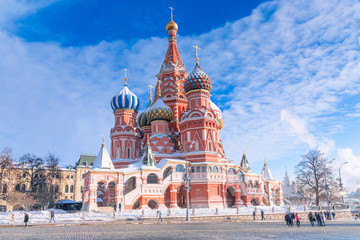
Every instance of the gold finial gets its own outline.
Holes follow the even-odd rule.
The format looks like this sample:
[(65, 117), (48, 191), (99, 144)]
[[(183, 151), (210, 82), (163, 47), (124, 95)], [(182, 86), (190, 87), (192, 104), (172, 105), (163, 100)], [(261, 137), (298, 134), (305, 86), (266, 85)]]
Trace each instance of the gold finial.
[(196, 61), (197, 65), (199, 61), (198, 54), (198, 50), (202, 49), (200, 48), (196, 45), (194, 46), (193, 46), (196, 50)]
[(103, 136), (102, 143), (103, 147), (105, 145), (104, 140), (104, 135), (101, 136)]
[(127, 73), (129, 70), (125, 68), (126, 69), (122, 69), (125, 73), (125, 79), (124, 77), (125, 85), (127, 85)]
[(243, 155), (245, 155), (245, 146), (243, 149)]
[(153, 86), (152, 85), (148, 85), (149, 89), (150, 100), (152, 100), (152, 90)]
[(147, 135), (147, 143), (149, 143), (149, 135)]
[(264, 155), (264, 166), (266, 163), (266, 157)]
[(170, 7), (169, 8), (171, 11), (171, 21), (173, 21), (173, 15), (172, 11), (175, 10), (174, 8)]

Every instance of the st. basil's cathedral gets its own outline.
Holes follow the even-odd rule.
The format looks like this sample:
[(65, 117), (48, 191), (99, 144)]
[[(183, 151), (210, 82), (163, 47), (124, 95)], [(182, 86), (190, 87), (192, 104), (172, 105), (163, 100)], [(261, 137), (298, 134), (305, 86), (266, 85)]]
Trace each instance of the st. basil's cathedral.
[(188, 75), (180, 56), (177, 46), (176, 36), (178, 28), (171, 14), (171, 21), (165, 26), (168, 33), (168, 48), (160, 72), (156, 75), (157, 79), (154, 99), (151, 95), (147, 108), (139, 114), (140, 104), (139, 98), (128, 88), (125, 68), (125, 84), (120, 93), (113, 97), (110, 102), (115, 119), (114, 127), (110, 131), (111, 143), (110, 156), (103, 141), (100, 151), (94, 162), (91, 170), (84, 174), (83, 201), (83, 210), (90, 211), (98, 210), (102, 207), (111, 207), (120, 203), (127, 210), (135, 209), (182, 208), (186, 206), (185, 168), (189, 169), (190, 188), (189, 197), (190, 208), (223, 208), (254, 205), (283, 205), (281, 182), (275, 180), (265, 160), (261, 175), (253, 173), (244, 151), (242, 157), (240, 165), (234, 164), (232, 160), (226, 158), (220, 136), (220, 132), (224, 125), (220, 108), (210, 100), (210, 93), (213, 87), (211, 79), (200, 67), (197, 53), (194, 70)]

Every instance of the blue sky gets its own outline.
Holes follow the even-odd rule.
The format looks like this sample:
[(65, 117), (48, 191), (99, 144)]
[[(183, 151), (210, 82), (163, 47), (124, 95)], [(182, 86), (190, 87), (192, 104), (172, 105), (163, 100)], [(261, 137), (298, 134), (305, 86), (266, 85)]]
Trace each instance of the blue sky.
[[(169, 20), (169, 6), (175, 7), (174, 20), (179, 24), (178, 47), (188, 72), (192, 70), (194, 63), (194, 52), (192, 45), (200, 45), (200, 64), (213, 80), (212, 98), (223, 111), (225, 126), (221, 133), (227, 156), (238, 163), (244, 147), (254, 172), (261, 172), (264, 156), (277, 179), (282, 179), (286, 165), (290, 172), (307, 150), (317, 147), (326, 153), (329, 158), (336, 158), (335, 169), (344, 161), (350, 162), (342, 168), (345, 184), (351, 189), (359, 185), (360, 157), (360, 64), (359, 60), (360, 28), (360, 5), (356, 0), (249, 1), (191, 1), (117, 1), (113, 0), (101, 1), (2, 0), (0, 4), (0, 87), (0, 112), (4, 113), (0, 119), (0, 148), (10, 145), (16, 158), (28, 152), (42, 156), (51, 151), (61, 158), (63, 165), (74, 164), (82, 153), (98, 153), (102, 135), (108, 136), (114, 120), (109, 103), (112, 96), (121, 90), (123, 82), (122, 68), (131, 69), (128, 76), (130, 89), (140, 97), (143, 109), (149, 99), (143, 85), (154, 84), (167, 48), (167, 36), (165, 26)], [(110, 146), (109, 136), (105, 142)]]

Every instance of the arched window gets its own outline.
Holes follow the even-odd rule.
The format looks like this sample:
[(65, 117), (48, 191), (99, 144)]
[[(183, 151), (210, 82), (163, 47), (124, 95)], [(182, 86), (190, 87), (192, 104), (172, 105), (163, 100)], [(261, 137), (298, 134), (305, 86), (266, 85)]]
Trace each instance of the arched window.
[(209, 165), (208, 167), (208, 172), (211, 173), (212, 171), (212, 169)]
[(7, 187), (6, 183), (3, 187), (3, 193), (6, 194), (7, 192)]
[(24, 191), (26, 190), (26, 185), (24, 184), (22, 184), (22, 189), (21, 187), (22, 191)]
[(70, 187), (70, 193), (73, 193), (74, 191), (74, 186), (72, 184)]
[(232, 168), (231, 167), (228, 171), (229, 176), (230, 175), (234, 175), (235, 174), (235, 170)]
[(211, 147), (211, 143), (209, 143), (209, 151), (212, 151)]
[(65, 185), (65, 193), (68, 193), (69, 189), (69, 186), (67, 185)]
[(130, 148), (128, 148), (127, 151), (127, 158), (130, 158)]
[(213, 169), (214, 174), (215, 173), (218, 173), (218, 168), (215, 166)]
[(195, 167), (191, 167), (191, 173), (194, 173), (195, 171)]
[(170, 176), (172, 172), (172, 168), (170, 167), (169, 167), (166, 169), (165, 170), (163, 174), (163, 179), (164, 179), (169, 176)]
[(20, 184), (16, 184), (15, 189), (16, 191), (20, 191)]
[(55, 193), (58, 193), (59, 191), (59, 186), (57, 184), (55, 187)]
[(222, 167), (219, 168), (221, 174), (223, 171)]
[(239, 170), (238, 173), (240, 181), (244, 183), (245, 181), (243, 173)]
[(181, 165), (177, 165), (175, 171), (178, 172), (184, 172), (184, 167)]
[(258, 188), (258, 182), (256, 180), (254, 183), (254, 188)]
[(253, 188), (252, 181), (250, 180), (248, 184), (248, 188)]
[(54, 189), (53, 190), (53, 185), (51, 183), (50, 188), (50, 192), (53, 193)]
[(200, 172), (200, 166), (197, 166), (196, 168), (196, 172)]
[(156, 175), (152, 173), (153, 174), (149, 174), (147, 178), (147, 183), (150, 184), (158, 184), (158, 179), (157, 175)]

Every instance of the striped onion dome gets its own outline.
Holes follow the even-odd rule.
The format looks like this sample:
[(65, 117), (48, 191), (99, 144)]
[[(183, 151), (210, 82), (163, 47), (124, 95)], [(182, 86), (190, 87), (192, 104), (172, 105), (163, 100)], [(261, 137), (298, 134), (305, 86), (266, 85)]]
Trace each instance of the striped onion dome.
[(161, 96), (159, 96), (152, 106), (148, 109), (147, 114), (147, 120), (151, 123), (152, 121), (159, 120), (165, 120), (170, 122), (172, 120), (173, 114), (173, 113), (170, 107), (169, 107), (162, 101)]
[(114, 111), (118, 109), (129, 109), (133, 110), (137, 112), (138, 111), (140, 107), (140, 103), (139, 99), (135, 94), (131, 92), (127, 86), (127, 84), (125, 84), (123, 89), (120, 92), (120, 93), (114, 96), (111, 101), (111, 106)]
[(193, 70), (187, 78), (186, 77), (185, 84), (185, 91), (188, 92), (192, 90), (198, 89), (202, 89), (206, 90), (210, 92), (212, 88), (212, 82), (210, 78), (200, 67), (198, 63), (197, 62)]
[(149, 103), (146, 109), (138, 115), (137, 120), (137, 122), (140, 127), (141, 128), (146, 126), (150, 126), (151, 124), (151, 123), (147, 118), (147, 114), (149, 109), (152, 105), (153, 104), (151, 98), (149, 102)]

